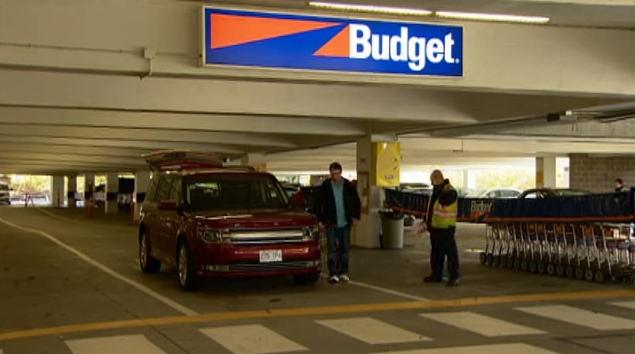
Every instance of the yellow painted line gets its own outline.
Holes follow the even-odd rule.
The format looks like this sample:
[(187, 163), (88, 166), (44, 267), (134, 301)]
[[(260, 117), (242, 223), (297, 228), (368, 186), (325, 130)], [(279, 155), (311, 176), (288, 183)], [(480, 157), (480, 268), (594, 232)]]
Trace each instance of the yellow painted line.
[(191, 316), (173, 316), (141, 319), (87, 323), (14, 331), (0, 332), (0, 342), (5, 341), (37, 337), (104, 330), (202, 323), (233, 320), (260, 319), (309, 316), (377, 312), (385, 311), (467, 307), (498, 304), (548, 301), (583, 300), (612, 298), (635, 297), (635, 290), (604, 290), (597, 291), (528, 294), (465, 298), (445, 300), (415, 301), (328, 306), (259, 310), (209, 313)]

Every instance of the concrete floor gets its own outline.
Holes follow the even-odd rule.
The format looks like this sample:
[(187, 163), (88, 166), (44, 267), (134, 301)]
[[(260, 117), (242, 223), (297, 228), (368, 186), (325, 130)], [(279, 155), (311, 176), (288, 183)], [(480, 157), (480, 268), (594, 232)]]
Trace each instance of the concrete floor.
[(351, 284), (332, 286), (323, 281), (312, 287), (297, 287), (289, 279), (209, 280), (199, 292), (184, 293), (177, 288), (174, 271), (167, 268), (157, 275), (144, 275), (138, 270), (136, 228), (128, 224), (128, 215), (104, 215), (98, 211), (94, 220), (85, 219), (85, 210), (17, 208), (1, 207), (0, 215), (0, 353), (237, 353), (248, 354), (290, 352), (337, 353), (369, 353), (396, 352), (417, 354), (428, 353), (633, 353), (635, 346), (635, 289), (616, 284), (598, 284), (483, 267), (478, 264), (478, 249), (483, 247), (481, 225), (460, 225), (458, 235), (462, 261), (463, 284), (457, 288), (421, 284), (421, 279), (427, 272), (427, 239), (408, 234), (405, 249), (397, 251), (354, 249), (351, 256)]

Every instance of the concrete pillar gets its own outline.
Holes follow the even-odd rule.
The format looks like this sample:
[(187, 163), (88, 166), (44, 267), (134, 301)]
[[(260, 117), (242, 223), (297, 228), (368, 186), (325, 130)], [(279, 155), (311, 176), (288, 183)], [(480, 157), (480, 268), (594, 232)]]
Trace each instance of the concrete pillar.
[(119, 185), (118, 173), (108, 173), (106, 176), (107, 181), (106, 184), (106, 194), (105, 213), (109, 214), (118, 212), (118, 207), (117, 200)]
[(85, 173), (84, 176), (84, 207), (87, 207), (87, 204), (90, 199), (92, 199), (94, 193), (95, 183), (95, 177), (94, 173)]
[(51, 205), (55, 208), (59, 208), (63, 205), (64, 195), (64, 176), (58, 175), (53, 175), (51, 181), (52, 181), (51, 186)]
[(76, 208), (77, 204), (76, 202), (77, 184), (77, 176), (75, 175), (71, 175), (67, 176), (67, 206), (70, 208)]
[[(368, 136), (357, 140), (357, 181), (358, 192), (362, 203), (362, 212), (361, 219), (353, 229), (352, 240), (352, 244), (360, 247), (371, 248), (376, 248), (380, 247), (381, 222), (378, 211), (383, 207), (383, 203), (385, 198), (381, 184), (386, 182), (386, 176), (380, 176), (381, 171), (384, 167), (384, 157), (377, 157), (378, 147), (385, 143), (390, 144), (395, 143), (396, 139), (392, 136)], [(399, 184), (399, 161), (397, 161), (393, 182), (397, 185)], [(395, 163), (394, 159), (387, 158), (390, 163)]]
[(139, 222), (140, 211), (140, 207), (144, 200), (146, 195), (150, 180), (150, 171), (148, 170), (135, 171), (134, 190), (133, 198), (134, 208), (134, 213), (133, 218), (135, 222)]
[(241, 165), (246, 166), (250, 166), (260, 172), (267, 172), (267, 157), (265, 154), (255, 153), (250, 153), (245, 155), (241, 159)]
[(536, 188), (556, 188), (556, 157), (536, 157), (536, 178), (535, 180)]

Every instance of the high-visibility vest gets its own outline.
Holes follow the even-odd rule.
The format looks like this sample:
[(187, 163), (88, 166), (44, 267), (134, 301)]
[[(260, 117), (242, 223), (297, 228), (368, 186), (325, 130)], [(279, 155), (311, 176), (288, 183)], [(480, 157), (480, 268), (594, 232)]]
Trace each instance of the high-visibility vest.
[[(431, 226), (434, 228), (446, 229), (452, 227), (456, 225), (458, 205), (458, 197), (454, 202), (449, 205), (445, 206), (441, 205), (438, 198), (433, 207), (433, 213), (431, 222)], [(442, 192), (453, 191), (454, 189), (450, 184), (446, 184), (444, 187)]]

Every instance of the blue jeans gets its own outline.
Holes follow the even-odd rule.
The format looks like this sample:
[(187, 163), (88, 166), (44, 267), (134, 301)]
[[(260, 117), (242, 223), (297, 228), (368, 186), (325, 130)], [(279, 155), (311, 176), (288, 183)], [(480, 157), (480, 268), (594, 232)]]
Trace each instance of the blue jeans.
[(341, 228), (335, 226), (327, 230), (327, 242), (328, 258), (329, 276), (337, 276), (345, 274), (348, 274), (349, 262), (350, 238), (350, 226), (346, 226)]

